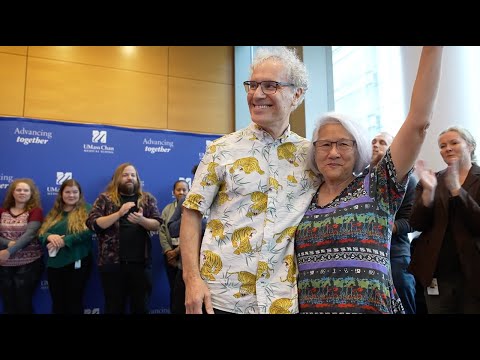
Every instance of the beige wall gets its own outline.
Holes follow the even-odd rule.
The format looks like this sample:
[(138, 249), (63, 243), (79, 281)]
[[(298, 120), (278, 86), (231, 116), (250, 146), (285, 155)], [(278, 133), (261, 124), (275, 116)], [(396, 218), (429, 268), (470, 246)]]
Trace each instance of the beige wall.
[(178, 47), (76, 46), (36, 46), (14, 47), (0, 46), (0, 115), (86, 123), (96, 123), (131, 127), (176, 130), (192, 132), (224, 134), (234, 131), (234, 100), (233, 47)]

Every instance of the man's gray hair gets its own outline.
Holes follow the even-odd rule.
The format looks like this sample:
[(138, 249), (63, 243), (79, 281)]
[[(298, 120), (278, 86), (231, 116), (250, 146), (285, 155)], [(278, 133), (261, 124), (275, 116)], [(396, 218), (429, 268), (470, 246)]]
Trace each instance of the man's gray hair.
[(308, 88), (308, 74), (305, 66), (296, 53), (295, 49), (288, 48), (284, 46), (280, 46), (276, 47), (262, 47), (257, 49), (250, 70), (250, 78), (257, 66), (268, 60), (274, 59), (282, 64), (286, 70), (288, 81), (295, 85), (295, 88), (302, 88), (303, 90), (302, 94), (297, 103), (295, 108), (301, 104)]

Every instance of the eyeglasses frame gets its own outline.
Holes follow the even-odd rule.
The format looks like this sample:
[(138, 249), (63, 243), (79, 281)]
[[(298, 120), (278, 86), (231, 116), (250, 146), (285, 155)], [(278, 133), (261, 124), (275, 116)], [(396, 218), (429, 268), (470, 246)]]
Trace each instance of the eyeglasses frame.
[[(283, 82), (274, 81), (270, 80), (265, 80), (267, 81), (256, 82), (258, 81), (244, 81), (243, 84), (246, 91), (248, 93), (251, 91), (256, 91), (259, 86), (265, 95), (271, 95), (275, 94), (278, 90), (280, 86), (284, 86), (295, 87), (295, 84)], [(275, 91), (272, 93), (265, 93), (264, 89), (263, 88), (262, 83), (275, 83)], [(255, 90), (250, 89), (250, 87), (252, 83), (253, 83), (257, 84), (257, 88), (255, 88)]]
[[(335, 144), (335, 146), (338, 152), (346, 152), (351, 150), (355, 147), (356, 143), (356, 140), (348, 139), (340, 139), (336, 141), (334, 141), (318, 139), (319, 140), (314, 141), (313, 144), (316, 150), (321, 149), (319, 150), (324, 150), (320, 147), (317, 147), (317, 144), (319, 141), (324, 142), (329, 142), (330, 144), (328, 151), (323, 151), (326, 152), (330, 152), (333, 148), (333, 144)], [(343, 150), (338, 147), (338, 143), (343, 141), (350, 141), (352, 142), (352, 146), (351, 147), (347, 149), (343, 149)]]

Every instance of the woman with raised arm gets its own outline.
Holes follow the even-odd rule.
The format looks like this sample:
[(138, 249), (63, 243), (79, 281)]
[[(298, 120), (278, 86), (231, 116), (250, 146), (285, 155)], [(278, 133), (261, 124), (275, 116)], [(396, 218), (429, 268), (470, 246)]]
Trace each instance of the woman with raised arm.
[(413, 165), (423, 143), (432, 116), (440, 78), (442, 47), (423, 47), (407, 117), (384, 157), (374, 166), (366, 169), (371, 159), (371, 146), (367, 133), (360, 124), (343, 115), (330, 113), (320, 118), (315, 128), (309, 154), (312, 171), (319, 176), (321, 183), (296, 231), (295, 244), (299, 272), (298, 279), (300, 313), (403, 313), (403, 308), (393, 284), (390, 263), (390, 242), (395, 214), (401, 204)]

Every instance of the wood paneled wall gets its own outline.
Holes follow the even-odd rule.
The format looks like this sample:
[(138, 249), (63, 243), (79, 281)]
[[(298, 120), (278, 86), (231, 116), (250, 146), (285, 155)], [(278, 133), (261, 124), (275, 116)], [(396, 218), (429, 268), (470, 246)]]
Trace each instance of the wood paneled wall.
[(0, 115), (36, 118), (84, 123), (96, 123), (141, 128), (165, 129), (194, 132), (223, 134), (234, 131), (234, 100), (233, 47), (215, 47), (101, 46), (54, 46), (0, 47)]

